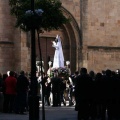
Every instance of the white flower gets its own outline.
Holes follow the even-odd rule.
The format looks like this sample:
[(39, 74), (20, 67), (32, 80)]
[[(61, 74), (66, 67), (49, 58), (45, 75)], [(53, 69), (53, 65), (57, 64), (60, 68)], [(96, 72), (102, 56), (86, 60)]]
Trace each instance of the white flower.
[(28, 10), (24, 13), (27, 15), (33, 15), (34, 14), (33, 11), (29, 10)]
[[(43, 10), (41, 9), (36, 9), (35, 12), (38, 16), (42, 16)], [(27, 15), (34, 15), (34, 12), (32, 10), (28, 10), (24, 13)]]
[(43, 12), (43, 10), (41, 9), (36, 9), (35, 12), (38, 16), (41, 16)]

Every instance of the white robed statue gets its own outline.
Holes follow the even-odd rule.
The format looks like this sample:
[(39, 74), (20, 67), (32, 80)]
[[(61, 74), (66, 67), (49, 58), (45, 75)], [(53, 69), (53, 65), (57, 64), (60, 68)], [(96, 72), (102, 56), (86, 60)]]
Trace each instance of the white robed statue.
[(64, 66), (64, 58), (62, 48), (61, 40), (59, 35), (57, 35), (55, 41), (53, 41), (53, 45), (51, 46), (55, 47), (55, 52), (53, 62), (53, 68), (65, 67)]

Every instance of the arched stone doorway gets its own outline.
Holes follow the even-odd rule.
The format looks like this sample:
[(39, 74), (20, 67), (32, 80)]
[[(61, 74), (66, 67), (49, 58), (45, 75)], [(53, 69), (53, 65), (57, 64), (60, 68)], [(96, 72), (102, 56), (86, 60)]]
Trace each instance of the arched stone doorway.
[[(63, 51), (65, 62), (68, 61), (70, 61), (70, 68), (72, 73), (77, 70), (79, 70), (80, 67), (82, 63), (81, 56), (82, 58), (81, 49), (82, 44), (80, 37), (80, 30), (78, 25), (76, 21), (72, 15), (64, 8), (62, 6), (62, 10), (65, 16), (70, 18), (71, 19), (70, 23), (64, 24), (66, 25), (61, 26), (61, 29), (57, 30), (58, 31), (45, 32), (39, 36), (40, 38), (41, 44), (42, 60), (44, 61), (44, 65), (45, 73), (48, 69), (48, 61), (53, 61), (54, 54), (55, 50), (52, 46), (52, 42), (55, 38), (58, 33), (61, 37), (63, 49)], [(39, 56), (38, 43), (36, 45), (36, 59), (39, 60)]]

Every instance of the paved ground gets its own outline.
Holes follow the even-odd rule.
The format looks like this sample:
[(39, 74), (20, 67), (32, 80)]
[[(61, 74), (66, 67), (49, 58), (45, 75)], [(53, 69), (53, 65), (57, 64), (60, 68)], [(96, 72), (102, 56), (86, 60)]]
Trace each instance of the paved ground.
[[(67, 107), (61, 106), (63, 107), (45, 107), (45, 120), (77, 120), (77, 113), (74, 109), (74, 107), (70, 107), (66, 106)], [(12, 114), (10, 114), (0, 113), (0, 120), (29, 120), (29, 114), (27, 111), (27, 115)], [(41, 106), (39, 111), (40, 119), (38, 120), (42, 120), (42, 115)]]

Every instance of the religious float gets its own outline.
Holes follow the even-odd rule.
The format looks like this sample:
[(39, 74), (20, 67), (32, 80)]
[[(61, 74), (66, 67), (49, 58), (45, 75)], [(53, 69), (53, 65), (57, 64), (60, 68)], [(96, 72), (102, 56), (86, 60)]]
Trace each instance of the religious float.
[(57, 35), (55, 41), (51, 42), (53, 43), (52, 46), (53, 47), (55, 47), (55, 52), (53, 61), (53, 65), (51, 61), (49, 61), (48, 65), (49, 63), (49, 69), (47, 73), (49, 75), (47, 76), (54, 77), (54, 74), (56, 74), (61, 77), (69, 77), (70, 73), (70, 70), (68, 66), (69, 66), (70, 62), (68, 61), (66, 61), (66, 66), (64, 66), (64, 57), (62, 47), (61, 40), (59, 35)]

